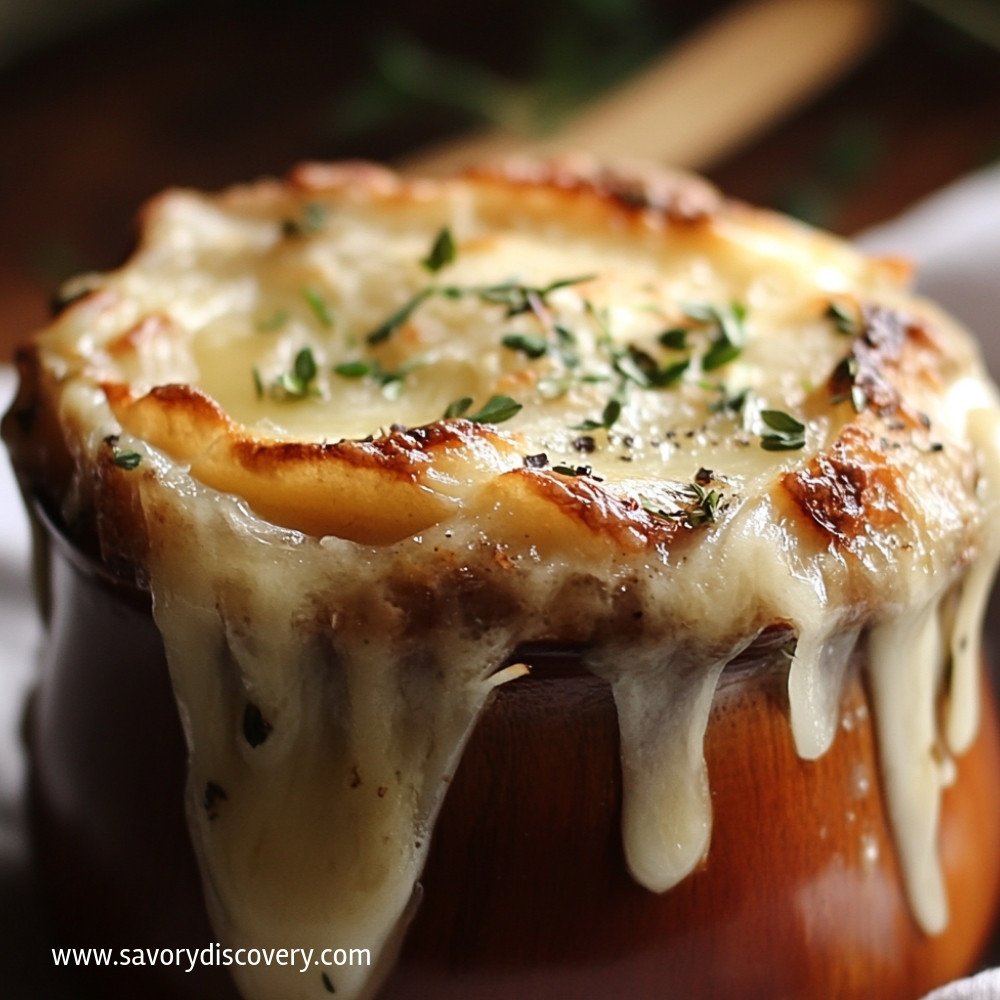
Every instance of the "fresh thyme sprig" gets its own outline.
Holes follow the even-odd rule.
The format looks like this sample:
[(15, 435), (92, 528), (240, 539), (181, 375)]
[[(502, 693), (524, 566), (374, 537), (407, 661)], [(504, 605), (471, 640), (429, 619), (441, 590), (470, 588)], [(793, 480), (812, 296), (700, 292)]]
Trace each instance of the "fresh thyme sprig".
[(389, 339), (410, 317), (421, 304), (433, 296), (454, 300), (469, 297), (477, 298), (485, 304), (503, 306), (505, 319), (533, 310), (538, 303), (545, 305), (550, 294), (559, 289), (592, 280), (594, 274), (589, 274), (555, 280), (544, 286), (534, 286), (511, 280), (489, 285), (429, 285), (417, 292), (385, 320), (365, 335), (365, 340), (370, 345), (376, 345)]
[(416, 293), (386, 319), (365, 335), (365, 340), (368, 344), (373, 346), (389, 339), (401, 326), (405, 324), (414, 311), (427, 299), (438, 291), (434, 286), (429, 286)]
[(443, 415), (443, 419), (451, 419), (461, 417), (476, 423), (487, 423), (498, 424), (515, 416), (524, 406), (508, 396), (502, 395), (492, 395), (479, 411), (472, 413), (467, 413), (473, 403), (473, 398), (468, 396), (452, 401), (447, 407)]
[(711, 338), (708, 350), (702, 357), (701, 362), (703, 371), (712, 371), (725, 365), (740, 355), (745, 345), (747, 337), (745, 326), (747, 307), (743, 302), (733, 302), (726, 306), (691, 304), (684, 307), (685, 316), (709, 331)]
[(799, 450), (805, 446), (805, 425), (787, 413), (779, 410), (766, 409), (760, 411), (760, 419), (768, 429), (761, 433), (761, 445), (765, 450), (774, 451)]
[(440, 229), (433, 242), (427, 255), (421, 262), (428, 271), (435, 273), (453, 262), (457, 256), (457, 247), (452, 233), (449, 227), (445, 226)]
[(504, 347), (524, 354), (528, 359), (535, 360), (549, 353), (549, 342), (543, 337), (535, 334), (519, 333), (511, 333), (503, 336), (501, 342)]
[(713, 489), (709, 490), (701, 483), (695, 481), (684, 486), (678, 493), (678, 498), (685, 506), (670, 512), (650, 503), (642, 503), (643, 509), (657, 517), (686, 523), (691, 527), (697, 527), (709, 523), (714, 523), (717, 519), (723, 497), (720, 491)]
[(322, 292), (313, 286), (306, 286), (302, 292), (304, 300), (322, 327), (329, 329), (333, 327), (334, 321), (332, 312)]
[(253, 369), (255, 391), (258, 398), (262, 398), (268, 393), (273, 399), (285, 401), (301, 400), (311, 396), (319, 395), (319, 391), (315, 384), (319, 371), (313, 352), (309, 346), (305, 346), (296, 353), (291, 370), (280, 373), (266, 388), (259, 369)]
[(865, 389), (858, 381), (861, 367), (859, 359), (854, 354), (849, 354), (840, 361), (835, 368), (829, 383), (831, 390), (831, 403), (835, 404), (850, 400), (856, 413), (861, 413), (866, 409), (869, 403), (868, 395)]
[(335, 365), (332, 370), (335, 375), (350, 379), (370, 378), (379, 385), (385, 398), (398, 399), (408, 374), (425, 363), (423, 359), (415, 359), (397, 369), (392, 370), (384, 368), (377, 360), (367, 361), (360, 358)]
[(859, 332), (860, 326), (857, 315), (840, 301), (832, 300), (824, 313), (824, 317), (832, 321), (837, 331), (846, 336), (853, 337)]

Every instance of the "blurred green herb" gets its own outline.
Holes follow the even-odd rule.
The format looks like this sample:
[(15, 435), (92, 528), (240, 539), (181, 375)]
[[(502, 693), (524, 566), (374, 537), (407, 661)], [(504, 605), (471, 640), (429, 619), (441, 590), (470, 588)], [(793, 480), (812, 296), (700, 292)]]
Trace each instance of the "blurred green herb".
[(303, 289), (303, 296), (307, 304), (319, 322), (321, 326), (328, 329), (333, 326), (333, 316), (329, 306), (321, 291), (312, 286), (308, 286)]
[(478, 124), (492, 124), (528, 137), (553, 131), (573, 110), (633, 72), (678, 36), (674, 16), (652, 0), (554, 0), (505, 12), (504, 30), (517, 41), (519, 68), (499, 70), (489, 49), (459, 56), (427, 46), (416, 34), (395, 27), (376, 37), (367, 60), (373, 71), (357, 85), (347, 90), (335, 106), (331, 125), (339, 136), (377, 132), (422, 112), (426, 118), (431, 110), (451, 116), (453, 129)]
[(455, 261), (457, 250), (453, 235), (449, 227), (442, 227), (431, 246), (427, 256), (421, 262), (426, 269), (432, 272), (436, 272)]
[(500, 423), (510, 419), (522, 409), (522, 404), (518, 403), (510, 397), (503, 395), (495, 395), (490, 397), (481, 409), (474, 413), (468, 413), (473, 401), (472, 397), (463, 397), (450, 403), (444, 412), (443, 419), (449, 419), (463, 416), (470, 421), (477, 423)]
[(784, 411), (764, 409), (760, 413), (760, 418), (768, 429), (761, 433), (761, 445), (764, 450), (773, 451), (798, 450), (805, 446), (805, 425)]
[(318, 374), (318, 367), (310, 347), (306, 346), (297, 351), (290, 370), (280, 373), (266, 388), (262, 376), (257, 368), (253, 368), (253, 379), (257, 397), (262, 399), (266, 392), (274, 399), (287, 401), (304, 399), (310, 396), (318, 395), (318, 390), (314, 384)]

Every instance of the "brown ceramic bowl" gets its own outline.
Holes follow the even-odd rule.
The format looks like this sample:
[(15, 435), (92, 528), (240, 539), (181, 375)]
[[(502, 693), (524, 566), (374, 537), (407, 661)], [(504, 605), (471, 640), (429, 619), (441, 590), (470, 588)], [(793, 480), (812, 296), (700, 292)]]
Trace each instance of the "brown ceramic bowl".
[[(714, 827), (710, 853), (696, 872), (662, 896), (639, 887), (625, 869), (620, 834), (621, 783), (616, 715), (608, 686), (580, 669), (570, 656), (535, 651), (533, 676), (495, 691), (454, 776), (435, 832), (419, 904), (397, 967), (378, 995), (383, 1000), (498, 1000), (512, 996), (550, 1000), (668, 996), (764, 998), (909, 1000), (971, 968), (990, 931), (999, 886), (1000, 746), (990, 698), (977, 742), (958, 763), (958, 780), (944, 795), (939, 844), (953, 913), (944, 933), (932, 937), (919, 930), (906, 899), (882, 797), (866, 692), (855, 669), (846, 690), (839, 733), (830, 752), (814, 763), (797, 756), (787, 720), (784, 659), (766, 636), (723, 675), (705, 742), (713, 795)], [(48, 524), (51, 612), (43, 673), (31, 714), (34, 814), (39, 856), (62, 943), (79, 947), (202, 947), (212, 941), (183, 810), (184, 748), (161, 647), (144, 594), (122, 583)], [(237, 994), (223, 969), (87, 969), (99, 995), (110, 1000), (236, 999)]]
[[(656, 997), (910, 1000), (972, 968), (991, 928), (1000, 882), (1000, 753), (993, 709), (976, 724), (978, 609), (1000, 549), (1000, 406), (967, 333), (906, 291), (906, 270), (787, 220), (731, 202), (698, 180), (650, 168), (615, 168), (573, 159), (504, 165), (441, 181), (407, 179), (368, 164), (303, 165), (288, 176), (211, 195), (169, 191), (146, 208), (141, 248), (121, 270), (77, 282), (62, 313), (22, 355), (22, 388), (2, 430), (43, 528), (41, 579), (51, 609), (44, 668), (31, 719), (38, 850), (64, 945), (115, 949), (296, 946), (356, 933), (382, 961), (370, 978), (258, 970), (234, 979), (253, 1000), (307, 1000), (336, 991), (355, 1000), (645, 1000)], [(103, 1000), (234, 1000), (225, 969), (113, 965), (88, 969)], [(188, 771), (175, 691), (193, 753)]]

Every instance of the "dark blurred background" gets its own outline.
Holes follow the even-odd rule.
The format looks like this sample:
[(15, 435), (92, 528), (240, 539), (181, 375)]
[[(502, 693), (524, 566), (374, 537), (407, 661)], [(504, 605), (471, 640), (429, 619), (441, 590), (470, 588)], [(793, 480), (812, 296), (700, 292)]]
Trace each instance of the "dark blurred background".
[[(128, 251), (136, 209), (146, 197), (169, 185), (218, 186), (284, 171), (297, 160), (358, 157), (393, 160), (417, 147), (478, 125), (499, 124), (530, 137), (558, 127), (567, 115), (733, 6), (709, 0), (513, 0), (493, 5), (447, 0), (368, 0), (356, 2), (233, 0), (1, 0), (0, 22), (0, 356), (45, 318), (47, 298), (60, 281), (78, 270), (110, 267)], [(826, 88), (738, 147), (696, 166), (732, 195), (783, 209), (846, 234), (883, 220), (951, 180), (1000, 157), (1000, 4), (991, 0), (872, 0), (887, 16), (873, 40)], [(761, 68), (783, 54), (763, 50), (753, 56)], [(744, 86), (754, 86), (753, 62)]]

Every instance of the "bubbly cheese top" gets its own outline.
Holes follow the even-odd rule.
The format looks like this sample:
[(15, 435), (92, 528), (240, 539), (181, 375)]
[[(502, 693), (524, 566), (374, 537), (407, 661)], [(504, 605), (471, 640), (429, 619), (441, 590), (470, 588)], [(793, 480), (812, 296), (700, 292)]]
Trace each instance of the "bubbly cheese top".
[[(819, 757), (835, 738), (842, 680), (856, 646), (866, 645), (887, 801), (914, 915), (930, 933), (946, 925), (947, 904), (935, 846), (940, 792), (976, 731), (977, 634), (1000, 546), (1000, 429), (996, 397), (968, 335), (906, 289), (907, 270), (789, 220), (730, 202), (691, 177), (568, 162), (515, 164), (439, 182), (407, 180), (370, 165), (302, 166), (288, 178), (209, 195), (173, 190), (145, 209), (141, 246), (122, 270), (88, 278), (24, 361), (24, 388), (5, 429), (23, 477), (70, 523), (92, 523), (107, 562), (124, 565), (151, 589), (190, 750), (189, 819), (217, 932), (230, 943), (288, 946), (364, 940), (387, 966), (403, 932), (446, 781), (491, 690), (520, 672), (503, 666), (521, 642), (572, 641), (613, 690), (621, 732), (624, 853), (637, 881), (665, 892), (709, 851), (711, 808), (701, 745), (716, 684), (723, 667), (775, 624), (788, 630), (790, 721), (802, 756)], [(322, 996), (325, 984), (286, 970), (246, 969), (239, 984), (248, 1000)], [(380, 978), (344, 969), (338, 995), (369, 996)]]

